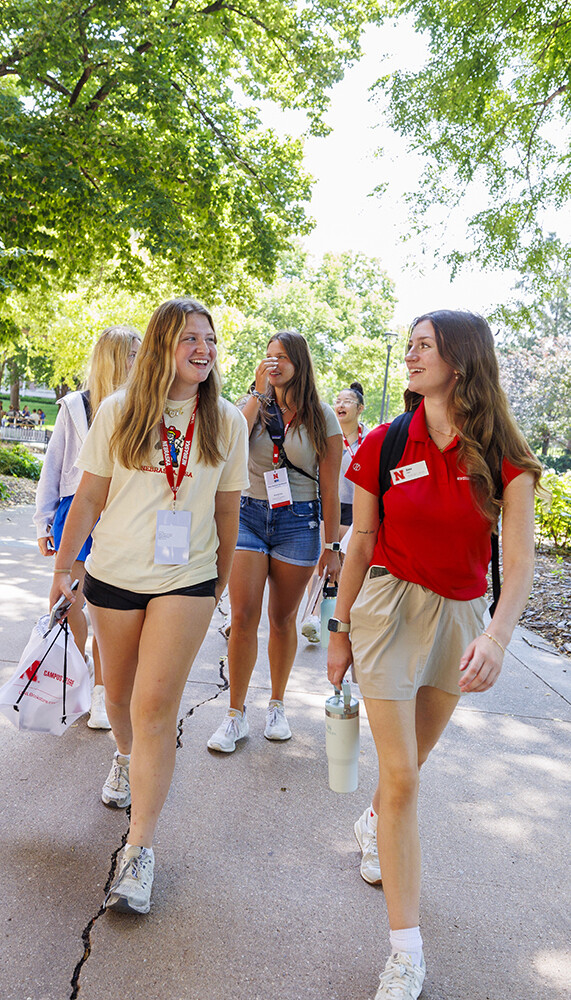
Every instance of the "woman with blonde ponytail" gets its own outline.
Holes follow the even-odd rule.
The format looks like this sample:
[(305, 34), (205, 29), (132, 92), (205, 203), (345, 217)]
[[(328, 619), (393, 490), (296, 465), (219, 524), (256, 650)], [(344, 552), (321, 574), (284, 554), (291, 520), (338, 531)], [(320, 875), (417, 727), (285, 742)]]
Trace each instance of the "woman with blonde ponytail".
[(131, 808), (130, 830), (116, 878), (106, 898), (106, 907), (123, 912), (145, 913), (149, 911), (154, 865), (153, 840), (156, 825), (170, 785), (175, 759), (177, 712), (190, 668), (204, 638), (214, 608), (228, 580), (238, 531), (240, 492), (247, 484), (247, 423), (237, 409), (221, 397), (214, 325), (209, 311), (195, 299), (181, 298), (166, 302), (155, 310), (125, 389), (103, 401), (77, 462), (83, 473), (62, 538), (50, 597), (52, 605), (61, 594), (71, 597), (69, 571), (84, 532), (93, 529), (93, 548), (86, 565), (85, 593), (102, 655), (107, 710), (118, 748), (102, 792), (102, 801), (111, 808)]
[[(104, 330), (95, 345), (89, 363), (87, 376), (80, 391), (70, 392), (58, 401), (59, 411), (45, 457), (36, 495), (36, 512), (34, 518), (40, 552), (45, 556), (54, 556), (59, 547), (67, 515), (81, 475), (75, 464), (76, 460), (93, 418), (103, 399), (125, 383), (141, 341), (139, 332), (130, 326), (113, 326)], [(93, 686), (88, 727), (96, 729), (110, 729), (106, 712), (99, 649), (95, 637), (92, 644), (93, 664)], [(78, 600), (69, 613), (69, 624), (78, 648), (84, 654), (88, 631), (87, 621), (82, 608), (83, 602)], [(85, 560), (91, 549), (92, 540), (89, 534), (77, 555), (72, 570), (73, 579), (79, 580), (81, 593), (83, 585)], [(89, 656), (85, 655), (87, 662), (91, 667)]]
[[(419, 923), (420, 851), (417, 809), (420, 768), (436, 745), (463, 693), (487, 691), (498, 679), (507, 645), (531, 591), (534, 559), (534, 487), (538, 486), (541, 468), (514, 421), (500, 384), (492, 334), (486, 320), (472, 313), (441, 310), (420, 316), (412, 325), (406, 358), (409, 382), (405, 395), (406, 415), (398, 419), (405, 432), (404, 450), (393, 453), (388, 484), (380, 471), (384, 441), (394, 437), (387, 423), (369, 432), (346, 473), (355, 486), (353, 530), (342, 572), (328, 654), (328, 679), (338, 687), (351, 663), (364, 698), (378, 756), (379, 782), (371, 804), (353, 826), (362, 855), (360, 870), (364, 881), (383, 886), (389, 917), (391, 954), (382, 973), (375, 1000), (417, 1000), (426, 974)], [(500, 512), (503, 556), (503, 588), (490, 622), (483, 624), (492, 532), (496, 531)], [(380, 519), (381, 492), (384, 517)]]

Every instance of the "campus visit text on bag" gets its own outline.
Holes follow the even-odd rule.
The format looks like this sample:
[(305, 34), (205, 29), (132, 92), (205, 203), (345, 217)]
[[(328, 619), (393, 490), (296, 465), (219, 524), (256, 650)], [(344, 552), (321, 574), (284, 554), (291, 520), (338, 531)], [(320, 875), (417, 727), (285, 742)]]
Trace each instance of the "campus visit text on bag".
[(35, 625), (14, 675), (0, 690), (0, 711), (19, 729), (60, 735), (79, 717), (90, 710), (91, 686), (87, 665), (73, 638), (66, 620), (57, 624), (48, 632), (49, 616), (45, 614)]

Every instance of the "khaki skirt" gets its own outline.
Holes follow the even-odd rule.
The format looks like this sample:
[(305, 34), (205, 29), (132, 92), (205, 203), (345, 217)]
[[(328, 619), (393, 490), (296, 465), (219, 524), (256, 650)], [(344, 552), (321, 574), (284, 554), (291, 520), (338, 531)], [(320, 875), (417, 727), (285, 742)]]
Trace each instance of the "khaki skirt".
[(431, 686), (459, 696), (460, 660), (468, 644), (482, 632), (486, 601), (484, 597), (463, 601), (445, 598), (420, 585), (398, 579), (381, 567), (370, 567), (352, 608), (350, 617), (355, 676), (364, 697), (392, 700), (412, 700), (421, 686)]

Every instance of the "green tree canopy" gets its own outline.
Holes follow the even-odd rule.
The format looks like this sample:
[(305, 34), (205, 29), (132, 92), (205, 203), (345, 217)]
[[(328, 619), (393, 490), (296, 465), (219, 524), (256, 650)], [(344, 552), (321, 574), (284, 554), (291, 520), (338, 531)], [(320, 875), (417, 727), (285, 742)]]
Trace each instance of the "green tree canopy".
[[(221, 337), (221, 364), (224, 376), (224, 392), (233, 401), (247, 391), (254, 377), (255, 367), (265, 355), (268, 339), (279, 330), (288, 329), (303, 333), (309, 344), (321, 393), (331, 403), (340, 389), (357, 380), (365, 387), (366, 419), (371, 425), (379, 421), (387, 351), (386, 331), (392, 328), (392, 316), (395, 302), (394, 285), (378, 260), (359, 253), (327, 254), (319, 264), (308, 263), (303, 253), (284, 255), (275, 283), (269, 286), (259, 283), (252, 305), (243, 311), (223, 307), (215, 314)], [(402, 360), (407, 333), (403, 330), (397, 347), (392, 355), (388, 386), (391, 416), (401, 411), (405, 384)]]
[(150, 260), (160, 260), (178, 284), (208, 299), (236, 298), (246, 273), (270, 279), (278, 256), (292, 233), (304, 233), (309, 225), (302, 208), (311, 184), (301, 168), (302, 146), (300, 139), (282, 138), (262, 124), (261, 101), (306, 111), (311, 132), (323, 132), (328, 88), (343, 75), (344, 67), (359, 56), (359, 37), (366, 21), (379, 18), (376, 0), (319, 0), (301, 4), (291, 0), (268, 0), (262, 5), (248, 0), (201, 2), (194, 0), (106, 0), (3, 0), (0, 11), (0, 290), (25, 289), (56, 274), (58, 282), (72, 282), (113, 260), (110, 279), (123, 286), (138, 290)]
[[(498, 311), (501, 324), (501, 335), (498, 347), (502, 380), (517, 420), (532, 446), (545, 463), (558, 452), (571, 453), (571, 288), (567, 277), (554, 275), (545, 292), (537, 291), (531, 306), (524, 301)], [(529, 300), (528, 282), (523, 281), (521, 290)]]
[(492, 4), (474, 0), (387, 0), (386, 9), (391, 16), (409, 15), (428, 43), (428, 59), (415, 71), (398, 71), (381, 81), (390, 96), (389, 121), (428, 161), (419, 190), (411, 195), (419, 228), (428, 205), (439, 203), (449, 207), (461, 201), (467, 191), (488, 190), (487, 204), (469, 220), (469, 232), (475, 248), (446, 254), (454, 270), (472, 255), (483, 264), (544, 274), (553, 260), (571, 260), (571, 245), (549, 235), (555, 224), (548, 213), (568, 205), (571, 189), (571, 14), (567, 0), (496, 0)]

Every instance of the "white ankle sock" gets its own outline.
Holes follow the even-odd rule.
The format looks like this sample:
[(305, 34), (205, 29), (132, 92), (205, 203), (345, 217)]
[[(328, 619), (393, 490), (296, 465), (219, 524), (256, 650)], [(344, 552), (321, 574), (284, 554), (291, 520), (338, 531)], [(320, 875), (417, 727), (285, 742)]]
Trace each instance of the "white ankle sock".
[(136, 846), (140, 847), (141, 852), (146, 852), (152, 856), (153, 856), (154, 859), (154, 852), (152, 847), (150, 848), (142, 847), (139, 845), (132, 845), (126, 842), (125, 847), (126, 850), (134, 846)]
[(125, 759), (129, 762), (130, 762), (130, 754), (121, 754), (118, 748), (115, 752), (115, 757), (119, 756)]
[(372, 804), (369, 810), (367, 822), (369, 830), (376, 833), (377, 829), (378, 819), (378, 814), (374, 810)]
[(420, 965), (422, 954), (422, 949), (423, 943), (419, 926), (415, 927), (395, 930), (390, 930), (390, 942), (393, 954), (395, 953), (402, 952), (410, 955), (415, 965)]

